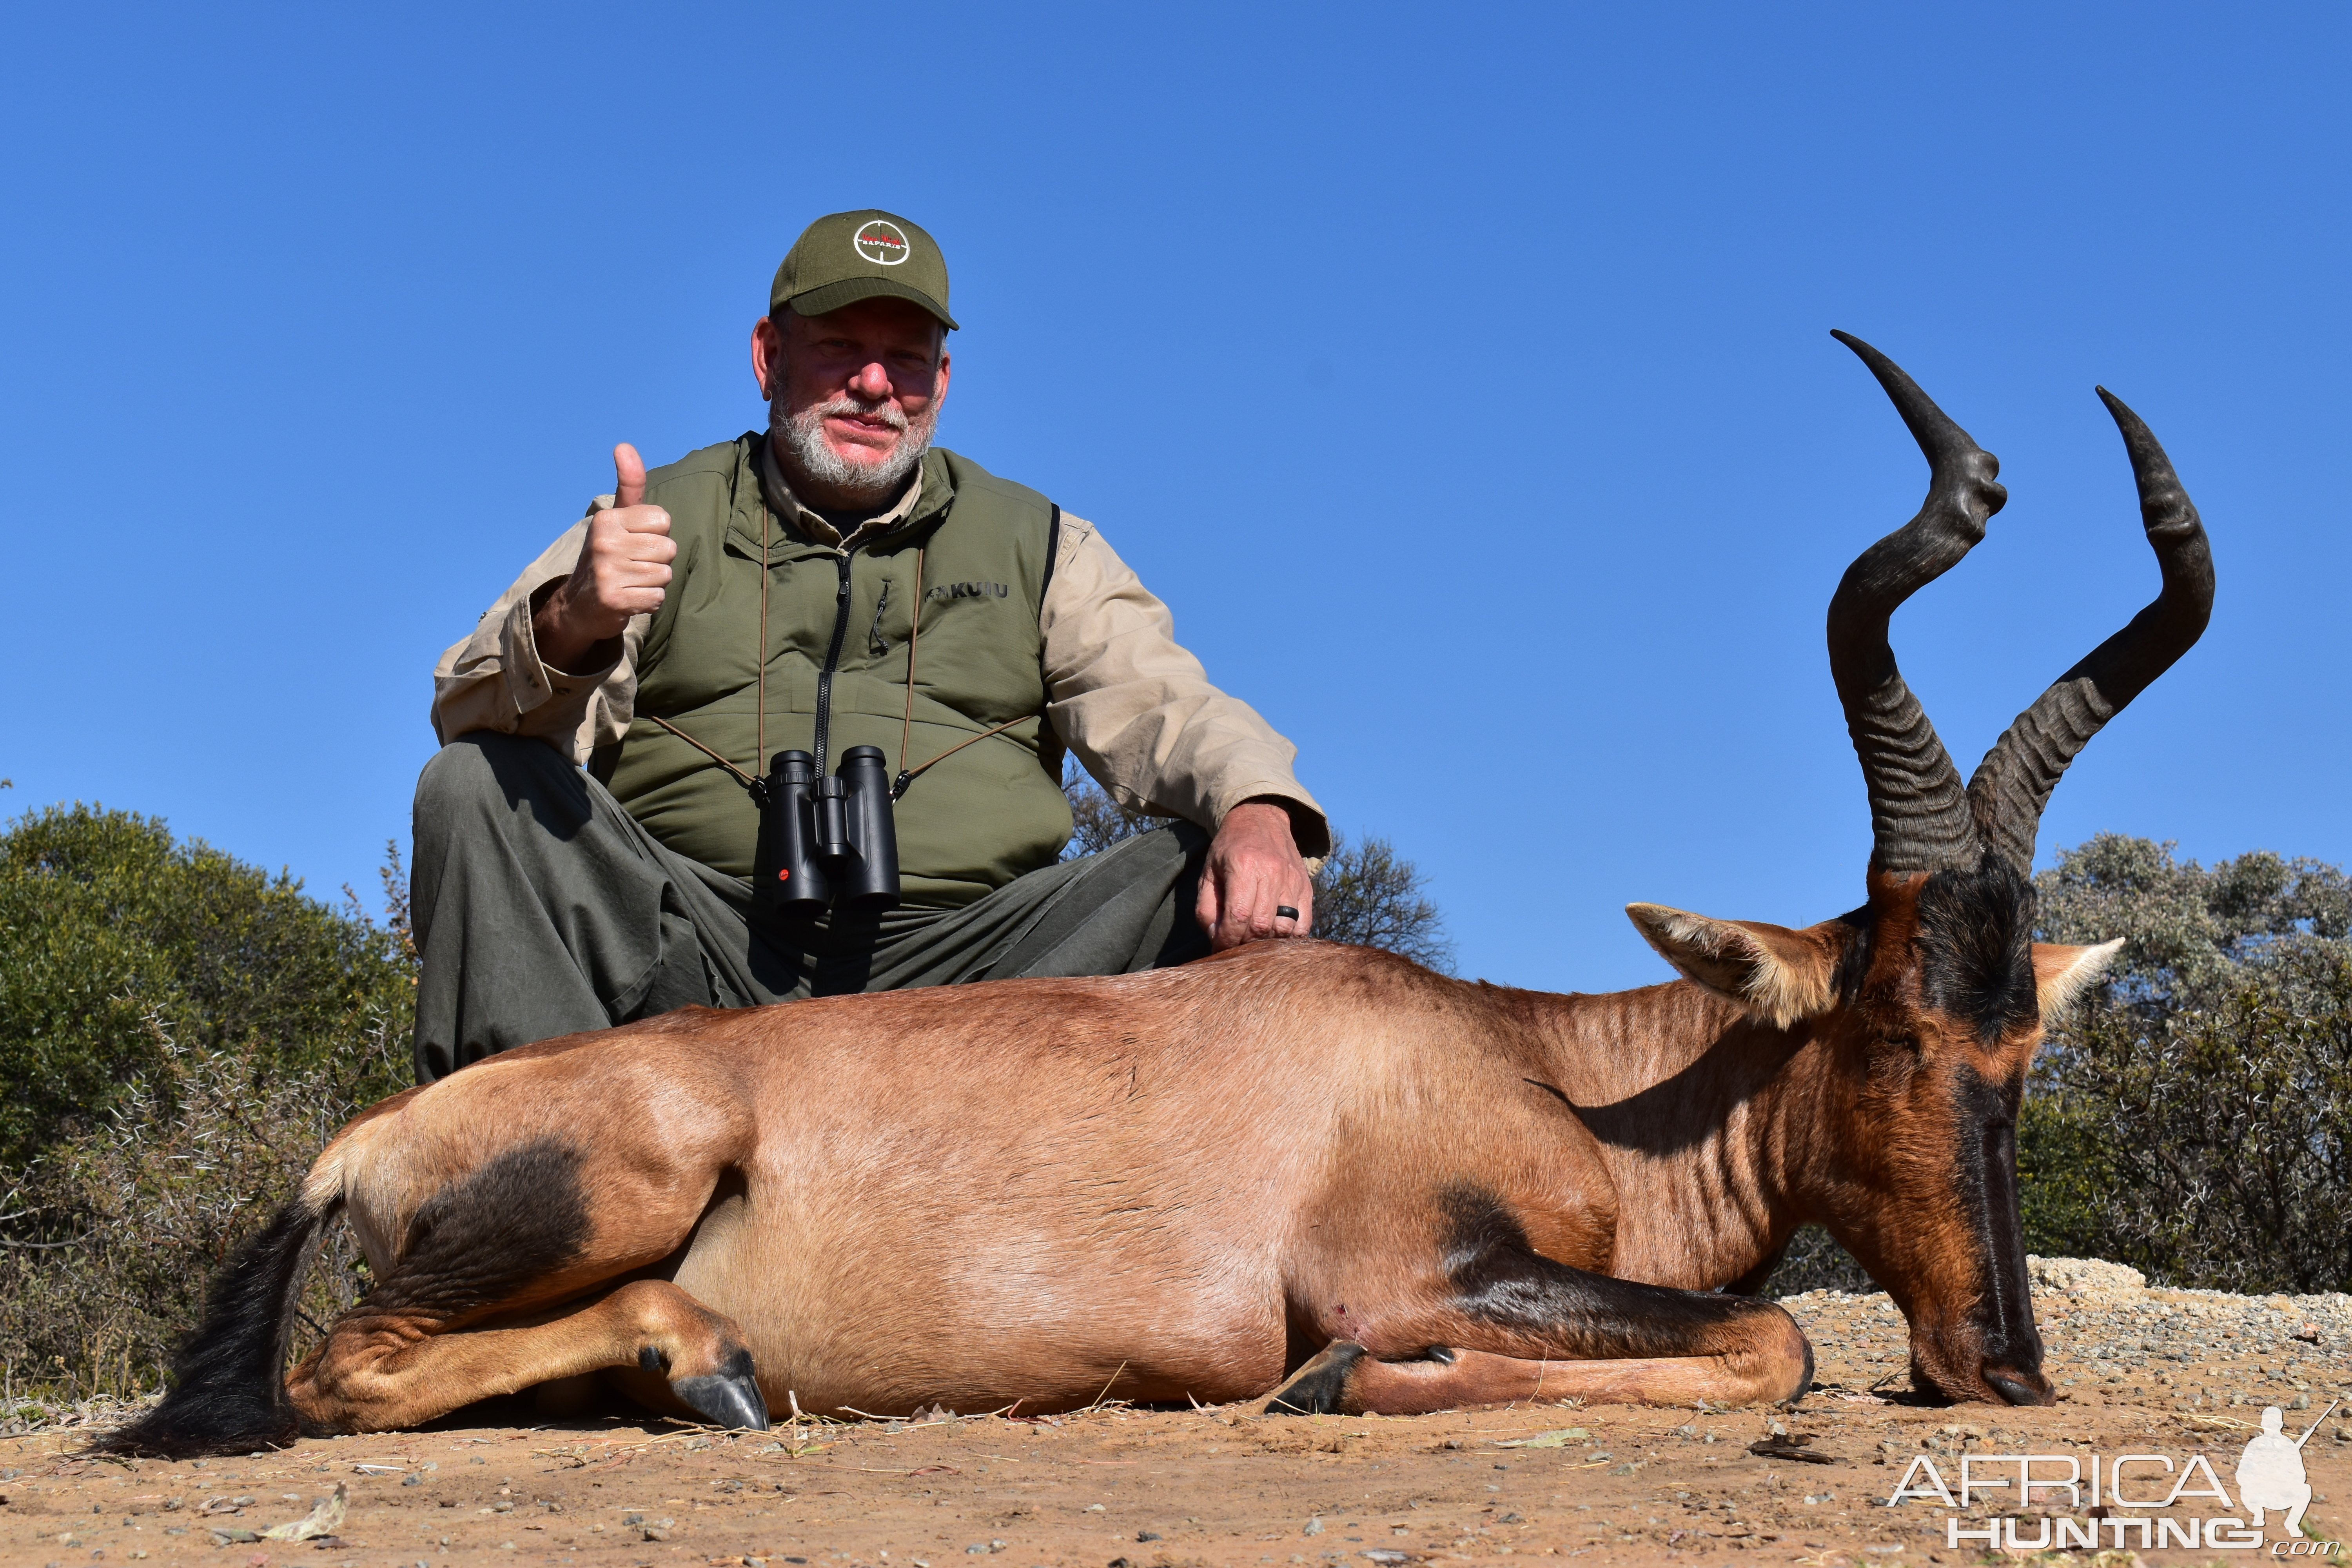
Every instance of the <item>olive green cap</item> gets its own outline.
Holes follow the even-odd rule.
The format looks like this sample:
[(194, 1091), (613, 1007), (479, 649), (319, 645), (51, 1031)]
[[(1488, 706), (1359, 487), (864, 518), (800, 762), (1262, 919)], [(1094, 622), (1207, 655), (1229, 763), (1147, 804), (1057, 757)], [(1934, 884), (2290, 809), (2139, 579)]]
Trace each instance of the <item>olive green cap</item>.
[(948, 311), (949, 279), (943, 257), (929, 234), (913, 222), (877, 208), (824, 216), (809, 226), (788, 252), (775, 276), (771, 297), (771, 313), (788, 306), (802, 316), (820, 315), (876, 296), (900, 298), (919, 305), (951, 330), (959, 325)]

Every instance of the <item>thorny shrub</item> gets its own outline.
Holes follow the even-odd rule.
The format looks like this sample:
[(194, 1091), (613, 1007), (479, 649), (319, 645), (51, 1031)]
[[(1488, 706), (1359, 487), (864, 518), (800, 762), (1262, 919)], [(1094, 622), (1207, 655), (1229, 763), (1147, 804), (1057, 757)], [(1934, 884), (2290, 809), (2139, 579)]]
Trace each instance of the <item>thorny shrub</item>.
[(2069, 853), (2040, 879), (2043, 935), (2063, 942), (2126, 939), (2105, 986), (2053, 1032), (2038, 1062), (2019, 1133), (2030, 1245), (2042, 1251), (2111, 1258), (2137, 1267), (2158, 1283), (2246, 1292), (2352, 1290), (2352, 881), (2337, 868), (2257, 851), (2205, 869), (2146, 839), (2103, 836)]
[[(51, 1399), (131, 1398), (157, 1387), (173, 1347), (196, 1319), (208, 1279), (232, 1250), (292, 1194), (327, 1137), (407, 1068), (407, 1032), (383, 1016), (357, 1058), (333, 1067), (259, 1071), (250, 1058), (225, 1052), (199, 1053), (178, 1046), (151, 1013), (154, 1067), (129, 1084), (102, 1124), (69, 1137), (17, 1173), (0, 1202), (8, 1244), (0, 1253), (0, 1335), (10, 1395), (31, 1391)], [(362, 1293), (364, 1267), (341, 1227), (332, 1227), (302, 1307), (311, 1332)]]
[(102, 1116), (122, 1086), (156, 1065), (152, 1017), (188, 1050), (229, 1053), (289, 1068), (323, 1066), (348, 1057), (377, 1015), (408, 1008), (415, 975), (404, 922), (379, 925), (362, 915), (354, 898), (341, 910), (310, 898), (289, 875), (272, 876), (194, 840), (175, 842), (162, 820), (78, 804), (26, 813), (0, 832), (0, 1180), (73, 1128)]
[[(157, 1385), (173, 1343), (194, 1321), (207, 1276), (291, 1189), (332, 1130), (356, 1110), (405, 1085), (415, 973), (404, 877), (395, 853), (383, 870), (389, 922), (374, 923), (348, 892), (341, 910), (311, 901), (289, 878), (272, 878), (198, 844), (174, 845), (160, 822), (79, 805), (28, 815), (0, 837), (0, 1427), (26, 1404), (127, 1397)], [(307, 1310), (319, 1318), (350, 1299), (354, 1258), (338, 1239), (315, 1274)]]

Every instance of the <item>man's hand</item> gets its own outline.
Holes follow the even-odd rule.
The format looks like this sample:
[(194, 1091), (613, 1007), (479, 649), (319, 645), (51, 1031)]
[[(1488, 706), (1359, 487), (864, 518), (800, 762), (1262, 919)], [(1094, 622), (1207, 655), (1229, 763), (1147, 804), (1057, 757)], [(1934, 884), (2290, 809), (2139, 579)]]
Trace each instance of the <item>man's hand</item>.
[(533, 616), (533, 635), (541, 663), (569, 673), (596, 668), (617, 657), (617, 650), (602, 647), (619, 637), (630, 617), (657, 609), (663, 602), (677, 548), (669, 534), (672, 521), (663, 508), (643, 504), (646, 470), (634, 446), (625, 443), (614, 448), (616, 505), (592, 517), (579, 560), (571, 576), (555, 587)]
[[(1259, 938), (1307, 935), (1313, 919), (1313, 886), (1294, 838), (1289, 814), (1283, 805), (1268, 800), (1252, 800), (1234, 806), (1222, 823), (1208, 853), (1196, 907), (1197, 920), (1216, 950), (1229, 949)], [(1297, 910), (1296, 918), (1276, 913), (1279, 906)]]

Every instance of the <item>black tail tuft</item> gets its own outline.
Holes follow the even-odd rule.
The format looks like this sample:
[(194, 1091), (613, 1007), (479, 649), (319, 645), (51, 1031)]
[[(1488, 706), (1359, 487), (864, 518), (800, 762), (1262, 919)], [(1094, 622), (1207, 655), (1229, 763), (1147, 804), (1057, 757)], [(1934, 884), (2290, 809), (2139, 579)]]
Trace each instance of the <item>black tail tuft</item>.
[(204, 1320), (175, 1357), (171, 1387), (155, 1408), (95, 1443), (96, 1451), (167, 1458), (242, 1453), (288, 1443), (302, 1434), (285, 1386), (285, 1363), (295, 1310), (326, 1214), (309, 1211), (299, 1197), (284, 1206), (263, 1233), (241, 1246), (211, 1284)]

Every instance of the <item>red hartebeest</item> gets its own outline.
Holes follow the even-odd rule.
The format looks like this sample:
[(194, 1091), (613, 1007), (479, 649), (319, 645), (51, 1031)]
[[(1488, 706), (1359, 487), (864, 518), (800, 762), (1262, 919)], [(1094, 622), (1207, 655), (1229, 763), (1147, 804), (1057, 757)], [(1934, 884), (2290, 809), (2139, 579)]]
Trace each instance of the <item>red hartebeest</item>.
[[(225, 1270), (163, 1403), (111, 1441), (161, 1454), (242, 1449), (299, 1434), (410, 1427), (480, 1398), (603, 1373), (647, 1404), (754, 1428), (789, 1394), (809, 1412), (1071, 1408), (1097, 1398), (1227, 1401), (1276, 1390), (1273, 1408), (1402, 1413), (1539, 1395), (1626, 1401), (1786, 1401), (1809, 1386), (1811, 1349), (1786, 1312), (1752, 1298), (1796, 1226), (1818, 1220), (1859, 1258), (1908, 1316), (1916, 1384), (1950, 1398), (2050, 1402), (2024, 1270), (2012, 1136), (2023, 1077), (2048, 1015), (2096, 973), (2111, 950), (2034, 944), (2031, 867), (2042, 806), (2080, 746), (2200, 635), (2213, 586), (2203, 528), (2147, 428), (2111, 395), (2163, 578), (2161, 596), (2021, 713), (1964, 789), (1886, 644), (1891, 612), (1968, 552), (2004, 499), (1994, 461), (1874, 349), (1844, 337), (1881, 381), (1932, 465), (1926, 506), (1849, 568), (1829, 609), (1830, 659), (1873, 805), (1874, 846), (1860, 909), (1803, 930), (1633, 906), (1633, 921), (1685, 979), (1614, 995), (1548, 995), (1449, 980), (1381, 952), (1309, 942), (1266, 942), (1176, 970), (1099, 979), (1043, 979), (672, 1016), (514, 1050), (380, 1104), (341, 1131), (273, 1226)], [(340, 1211), (362, 1245), (377, 1283), (288, 1377), (287, 1331), (313, 1237)]]

